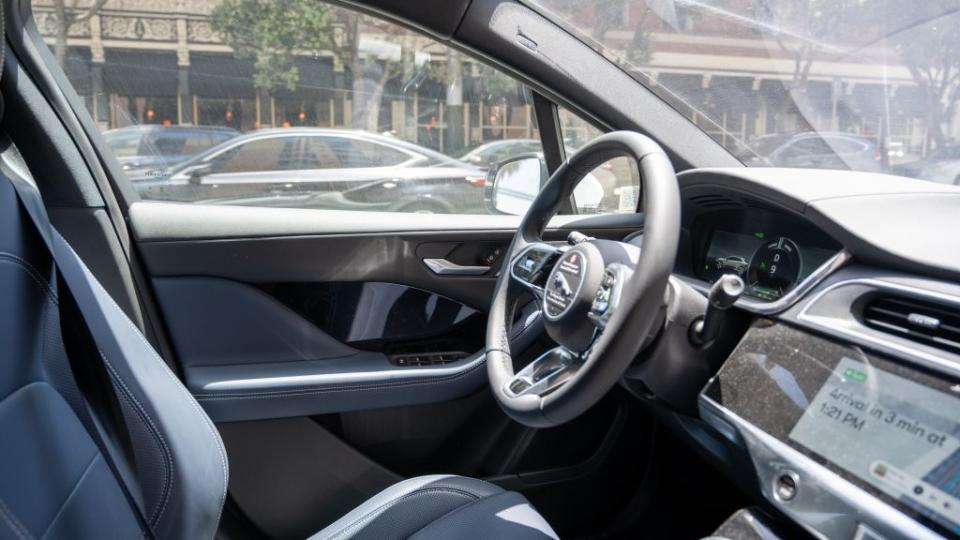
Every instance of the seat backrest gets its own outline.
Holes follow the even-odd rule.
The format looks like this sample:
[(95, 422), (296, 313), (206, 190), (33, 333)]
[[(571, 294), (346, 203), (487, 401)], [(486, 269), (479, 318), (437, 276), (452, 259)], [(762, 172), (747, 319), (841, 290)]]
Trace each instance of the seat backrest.
[[(137, 538), (145, 534), (133, 506), (124, 494), (122, 481), (99, 450), (82, 395), (72, 374), (61, 331), (59, 303), (67, 292), (57, 290), (56, 270), (51, 255), (8, 179), (0, 175), (0, 538)], [(132, 474), (144, 519), (156, 538), (213, 538), (225, 499), (228, 475), (226, 454), (216, 428), (182, 384), (102, 288), (94, 283), (108, 326), (128, 354), (100, 352), (129, 441), (116, 441), (119, 448), (128, 442)]]

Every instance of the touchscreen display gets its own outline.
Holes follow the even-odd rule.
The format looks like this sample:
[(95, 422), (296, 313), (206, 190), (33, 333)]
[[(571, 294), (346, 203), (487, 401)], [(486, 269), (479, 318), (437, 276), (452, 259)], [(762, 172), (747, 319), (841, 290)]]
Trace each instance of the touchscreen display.
[(789, 434), (790, 438), (887, 494), (955, 531), (960, 531), (960, 423), (960, 399), (884, 371), (868, 364), (844, 357), (839, 363)]
[(703, 395), (867, 491), (942, 534), (960, 538), (960, 385), (957, 380), (779, 323), (759, 321), (749, 330)]

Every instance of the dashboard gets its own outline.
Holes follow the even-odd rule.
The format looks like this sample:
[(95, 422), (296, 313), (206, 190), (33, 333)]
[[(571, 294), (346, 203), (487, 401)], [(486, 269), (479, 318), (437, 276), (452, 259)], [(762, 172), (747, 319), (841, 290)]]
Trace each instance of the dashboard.
[[(625, 376), (639, 381), (640, 392), (683, 411), (683, 396), (671, 392), (682, 384), (697, 387), (696, 422), (681, 425), (681, 430), (738, 477), (750, 479), (767, 502), (819, 539), (960, 538), (960, 251), (937, 240), (942, 230), (960, 230), (960, 190), (878, 174), (772, 169), (701, 169), (678, 174), (682, 203), (681, 238), (675, 270), (674, 296), (681, 298), (691, 289), (702, 296), (722, 274), (737, 274), (747, 286), (735, 305), (743, 323), (739, 328), (727, 327), (730, 345), (713, 358), (705, 351), (686, 351), (684, 360), (667, 353), (660, 369), (649, 360)], [(742, 468), (729, 449), (751, 464)]]

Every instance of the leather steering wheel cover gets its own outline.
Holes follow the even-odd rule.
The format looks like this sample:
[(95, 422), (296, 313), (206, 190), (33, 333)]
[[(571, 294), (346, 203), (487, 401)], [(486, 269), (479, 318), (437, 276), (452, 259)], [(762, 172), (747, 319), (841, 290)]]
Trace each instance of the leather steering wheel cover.
[(532, 427), (549, 427), (564, 423), (583, 413), (613, 387), (636, 356), (656, 320), (675, 261), (679, 242), (681, 210), (680, 197), (674, 169), (660, 146), (650, 138), (635, 132), (615, 131), (596, 138), (563, 163), (543, 188), (524, 217), (504, 260), (509, 265), (525, 246), (540, 239), (548, 222), (557, 212), (562, 201), (570, 196), (579, 181), (596, 167), (613, 158), (623, 156), (634, 157), (639, 168), (644, 216), (644, 247), (632, 277), (625, 285), (620, 308), (613, 314), (604, 331), (594, 344), (585, 363), (566, 384), (544, 397), (533, 395), (511, 397), (504, 392), (504, 385), (514, 377), (509, 340), (510, 329), (520, 286), (511, 279), (509, 271), (502, 271), (496, 285), (488, 319), (486, 363), (491, 388), (502, 409), (516, 421)]

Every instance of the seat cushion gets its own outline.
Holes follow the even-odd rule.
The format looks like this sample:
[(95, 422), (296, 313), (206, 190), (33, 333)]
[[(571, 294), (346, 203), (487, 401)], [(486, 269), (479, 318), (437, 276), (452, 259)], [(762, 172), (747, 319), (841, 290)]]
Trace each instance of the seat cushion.
[(514, 492), (508, 492), (490, 483), (466, 477), (443, 475), (433, 475), (414, 478), (397, 483), (371, 498), (343, 517), (313, 536), (310, 540), (357, 539), (401, 539), (414, 538), (423, 540), (437, 538), (468, 539), (491, 538), (544, 540), (557, 538), (556, 534), (523, 496)]

